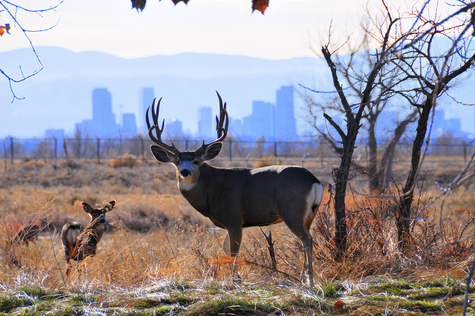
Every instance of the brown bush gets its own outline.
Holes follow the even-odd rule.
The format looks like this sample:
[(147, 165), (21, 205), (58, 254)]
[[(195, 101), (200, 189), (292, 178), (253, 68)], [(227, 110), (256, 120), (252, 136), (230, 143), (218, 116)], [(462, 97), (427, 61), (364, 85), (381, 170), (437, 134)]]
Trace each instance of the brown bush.
[(142, 162), (141, 161), (137, 159), (137, 157), (131, 154), (126, 153), (118, 158), (112, 159), (109, 162), (110, 166), (114, 168), (127, 167), (131, 168), (137, 166), (141, 166)]
[(35, 163), (36, 161), (36, 166), (37, 170), (38, 170), (44, 167), (46, 163), (42, 160), (26, 160), (23, 164), (24, 171), (25, 170), (34, 170)]
[(265, 156), (261, 158), (259, 158), (261, 159), (254, 164), (255, 168), (274, 165), (281, 165), (282, 163), (279, 159), (273, 156)]

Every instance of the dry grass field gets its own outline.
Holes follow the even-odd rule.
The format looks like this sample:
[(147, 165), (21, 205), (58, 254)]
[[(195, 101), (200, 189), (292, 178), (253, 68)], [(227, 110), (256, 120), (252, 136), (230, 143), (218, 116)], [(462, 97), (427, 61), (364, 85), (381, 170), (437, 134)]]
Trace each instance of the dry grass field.
[[(177, 190), (174, 167), (147, 160), (144, 167), (140, 161), (123, 165), (116, 161), (36, 161), (7, 161), (0, 162), (0, 313), (22, 315), (310, 315), (316, 314), (393, 315), (412, 313), (453, 315), (462, 313), (464, 284), (472, 263), (474, 249), (475, 189), (471, 180), (447, 197), (425, 207), (442, 193), (434, 183), (447, 184), (464, 166), (464, 161), (447, 163), (450, 159), (427, 161), (421, 176), (421, 182), (414, 207), (413, 246), (406, 255), (397, 250), (394, 216), (399, 183), (404, 180), (403, 167), (395, 166), (399, 176), (386, 197), (370, 197), (356, 193), (349, 194), (347, 204), (350, 249), (346, 260), (340, 264), (334, 260), (332, 203), (326, 190), (323, 203), (313, 224), (315, 288), (307, 288), (298, 282), (303, 262), (303, 250), (299, 240), (282, 224), (270, 227), (245, 229), (242, 247), (236, 263), (240, 278), (232, 280), (233, 260), (225, 256), (221, 246), (225, 233), (191, 207)], [(81, 205), (83, 201), (98, 206), (112, 199), (117, 201), (116, 207), (107, 216), (107, 229), (99, 244), (97, 255), (82, 262), (78, 273), (75, 268), (68, 279), (65, 274), (66, 267), (59, 233), (63, 224), (74, 219), (87, 224), (88, 218)], [(44, 229), (38, 240), (28, 245), (18, 245), (12, 242), (15, 234), (24, 224), (35, 223)], [(306, 161), (305, 165), (323, 182), (329, 182), (331, 166), (327, 163)], [(273, 270), (267, 242), (263, 234), (271, 231), (276, 255), (277, 267)], [(363, 193), (367, 183), (362, 177), (351, 181), (350, 187)], [(218, 161), (214, 164), (228, 166), (228, 162)], [(475, 295), (469, 294), (470, 301)]]

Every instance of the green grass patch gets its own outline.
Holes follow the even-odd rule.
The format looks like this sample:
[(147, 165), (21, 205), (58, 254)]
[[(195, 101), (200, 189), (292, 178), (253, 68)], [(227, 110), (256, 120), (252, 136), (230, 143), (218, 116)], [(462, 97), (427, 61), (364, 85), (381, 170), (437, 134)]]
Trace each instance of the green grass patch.
[(5, 296), (1, 296), (0, 299), (0, 312), (7, 312), (15, 308), (20, 307), (27, 306), (31, 305), (31, 301), (23, 298), (19, 298), (14, 296), (10, 297)]
[(334, 298), (341, 294), (341, 293), (345, 291), (345, 288), (340, 284), (336, 284), (330, 283), (322, 287), (324, 293), (324, 297), (329, 298)]

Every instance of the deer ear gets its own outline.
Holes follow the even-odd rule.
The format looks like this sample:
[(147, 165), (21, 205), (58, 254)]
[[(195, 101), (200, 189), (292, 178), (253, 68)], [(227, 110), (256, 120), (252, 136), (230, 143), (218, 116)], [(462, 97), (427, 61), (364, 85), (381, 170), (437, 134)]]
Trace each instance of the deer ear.
[(176, 161), (176, 156), (170, 152), (156, 145), (151, 145), (150, 148), (151, 151), (156, 160), (157, 160), (164, 163), (172, 163)]
[(83, 203), (82, 202), (83, 208), (86, 213), (90, 213), (93, 212), (93, 208), (88, 204), (84, 202)]
[(113, 200), (109, 202), (104, 208), (105, 211), (108, 212), (112, 211), (114, 207), (116, 202), (114, 201), (116, 200)]
[(207, 147), (201, 158), (205, 161), (213, 159), (219, 154), (222, 148), (222, 144), (221, 142), (217, 142), (212, 144)]

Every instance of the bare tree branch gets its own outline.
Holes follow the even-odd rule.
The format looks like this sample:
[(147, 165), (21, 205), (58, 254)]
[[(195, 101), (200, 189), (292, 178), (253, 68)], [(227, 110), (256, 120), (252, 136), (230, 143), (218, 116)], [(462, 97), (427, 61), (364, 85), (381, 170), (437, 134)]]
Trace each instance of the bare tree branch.
[(21, 21), (17, 17), (19, 11), (38, 15), (43, 18), (43, 14), (54, 11), (64, 2), (62, 0), (56, 5), (41, 9), (30, 9), (10, 1), (0, 0), (0, 8), (4, 8), (0, 12), (0, 17), (2, 13), (6, 13), (15, 26), (19, 28), (23, 35), (27, 40), (32, 51), (40, 67), (25, 75), (20, 65), (20, 77), (8, 73), (4, 70), (0, 68), (0, 72), (8, 81), (11, 93), (12, 93), (12, 103), (16, 100), (22, 100), (23, 98), (17, 96), (14, 90), (13, 84), (17, 84), (27, 80), (35, 76), (43, 70), (44, 68), (43, 64), (28, 34), (38, 32), (43, 32), (53, 29), (59, 22), (59, 20), (53, 25), (49, 27), (41, 29), (34, 29), (32, 30), (24, 28)]

